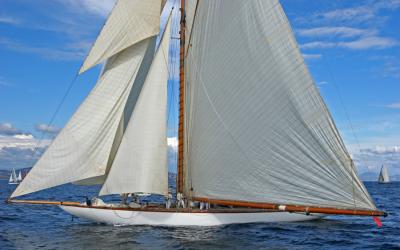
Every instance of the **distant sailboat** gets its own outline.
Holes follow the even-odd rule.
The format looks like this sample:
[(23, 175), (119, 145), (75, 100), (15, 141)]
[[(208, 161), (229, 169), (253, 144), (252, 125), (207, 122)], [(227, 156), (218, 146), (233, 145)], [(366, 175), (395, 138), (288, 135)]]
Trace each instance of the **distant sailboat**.
[[(160, 34), (160, 20), (161, 0), (119, 0), (81, 68), (80, 74), (104, 61), (105, 66), (95, 87), (37, 163), (10, 197), (9, 203), (18, 203), (57, 205), (71, 214), (97, 222), (112, 224), (184, 226), (210, 226), (235, 223), (298, 221), (317, 219), (330, 214), (369, 216), (386, 216), (385, 212), (378, 210), (364, 185), (359, 178), (352, 160), (305, 64), (286, 16), (278, 0), (181, 0), (180, 46), (178, 166), (176, 204), (170, 204), (171, 195), (168, 190), (167, 141), (167, 98), (168, 64), (171, 22), (167, 23), (164, 34)], [(67, 183), (102, 186), (98, 196), (121, 195), (125, 201), (129, 194), (147, 193), (166, 196), (166, 204), (159, 205), (106, 203), (97, 198), (85, 203), (76, 202), (15, 200), (16, 197), (61, 185)]]
[(383, 165), (381, 168), (378, 180), (379, 183), (389, 183), (390, 181), (389, 175), (387, 167)]
[(17, 181), (20, 182), (22, 181), (22, 174), (20, 170), (17, 178)]
[(10, 176), (9, 180), (9, 184), (14, 185), (19, 184), (20, 180), (19, 179), (20, 176), (17, 176), (15, 169), (13, 169)]

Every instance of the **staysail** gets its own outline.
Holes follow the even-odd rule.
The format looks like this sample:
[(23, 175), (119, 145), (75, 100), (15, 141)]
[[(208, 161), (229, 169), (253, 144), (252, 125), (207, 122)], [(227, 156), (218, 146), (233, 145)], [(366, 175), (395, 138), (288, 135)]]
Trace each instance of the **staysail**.
[[(356, 170), (331, 117), (310, 75), (299, 50), (287, 19), (278, 0), (203, 0), (198, 2), (196, 15), (187, 15), (188, 19), (195, 17), (185, 64), (185, 140), (186, 196), (195, 198), (202, 197), (212, 199), (343, 208), (375, 209), (375, 205), (357, 175)], [(197, 0), (188, 0), (192, 7), (196, 5)]]
[(106, 168), (112, 145), (123, 110), (134, 80), (151, 39), (147, 39), (119, 53), (110, 59), (97, 84), (67, 124), (12, 195), (14, 197), (63, 184), (94, 177), (104, 175)]
[(170, 36), (170, 22), (169, 20), (166, 29), (147, 76), (144, 74), (145, 80), (142, 88), (136, 90), (140, 93), (137, 100), (131, 117), (127, 127), (107, 178), (100, 192), (100, 195), (140, 192), (167, 195), (168, 193), (168, 180), (166, 127), (167, 109), (167, 90), (168, 70), (167, 66)]
[(386, 183), (390, 182), (390, 180), (387, 167), (383, 165), (381, 168), (381, 169), (378, 180), (379, 183)]
[(83, 72), (129, 47), (149, 37), (155, 36), (159, 33), (160, 13), (162, 0), (118, 0), (113, 10), (101, 32), (80, 70), (80, 73), (84, 73)]

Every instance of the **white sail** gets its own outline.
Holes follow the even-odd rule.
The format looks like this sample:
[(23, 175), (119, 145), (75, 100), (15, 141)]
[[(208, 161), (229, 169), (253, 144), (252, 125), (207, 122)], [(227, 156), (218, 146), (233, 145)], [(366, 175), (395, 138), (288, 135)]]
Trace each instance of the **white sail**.
[(330, 115), (310, 75), (299, 50), (287, 19), (278, 0), (201, 0), (198, 5), (186, 62), (185, 120), (186, 146), (186, 193), (190, 196), (216, 199), (343, 208), (376, 209), (364, 185), (357, 176), (355, 168)]
[(159, 33), (159, 29), (161, 5), (162, 0), (118, 0), (113, 10), (101, 32), (80, 70), (81, 73), (113, 56), (127, 48), (145, 39), (156, 35)]
[(9, 183), (14, 182), (13, 176), (12, 173), (10, 174)]
[(381, 170), (379, 175), (378, 182), (382, 183), (386, 183), (390, 182), (390, 180), (388, 170), (386, 166), (382, 166)]
[(20, 170), (17, 178), (17, 181), (20, 181), (18, 182), (22, 181), (22, 175)]
[(145, 80), (142, 88), (137, 90), (140, 94), (136, 100), (133, 112), (111, 168), (106, 180), (100, 192), (100, 195), (140, 192), (145, 193), (162, 194), (164, 195), (168, 194), (167, 140), (166, 131), (167, 107), (167, 92), (168, 70), (167, 66), (170, 36), (170, 20), (150, 68), (148, 74), (143, 76)]
[(119, 53), (108, 60), (106, 67), (97, 84), (67, 124), (12, 195), (14, 197), (48, 188), (67, 183), (103, 175), (105, 174), (106, 169), (111, 149), (124, 108), (135, 78), (144, 56), (153, 39), (149, 38)]

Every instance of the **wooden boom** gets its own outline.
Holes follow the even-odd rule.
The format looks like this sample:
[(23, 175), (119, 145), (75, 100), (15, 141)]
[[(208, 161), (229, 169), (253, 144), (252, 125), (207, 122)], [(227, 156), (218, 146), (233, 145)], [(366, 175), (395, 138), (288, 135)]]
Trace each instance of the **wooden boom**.
[(194, 197), (193, 200), (201, 202), (205, 202), (213, 204), (225, 205), (229, 206), (248, 207), (262, 209), (267, 209), (283, 211), (290, 212), (300, 212), (308, 214), (315, 213), (321, 214), (342, 215), (367, 216), (381, 216), (385, 217), (389, 215), (386, 212), (382, 211), (368, 210), (348, 209), (332, 208), (328, 208), (307, 206), (291, 205), (276, 204), (268, 203), (261, 203), (241, 201), (219, 200), (215, 199), (211, 199), (200, 197)]
[(23, 204), (43, 205), (65, 205), (74, 206), (82, 204), (78, 202), (64, 201), (54, 201), (36, 200), (18, 200), (8, 199), (7, 198), (6, 203)]

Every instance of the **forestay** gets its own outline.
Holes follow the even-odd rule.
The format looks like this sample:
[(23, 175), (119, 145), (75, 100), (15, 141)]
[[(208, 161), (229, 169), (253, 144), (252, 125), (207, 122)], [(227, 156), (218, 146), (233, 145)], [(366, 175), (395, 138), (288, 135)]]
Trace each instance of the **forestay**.
[(188, 171), (186, 191), (189, 196), (215, 199), (341, 208), (376, 209), (366, 189), (357, 176), (355, 168), (330, 115), (306, 67), (286, 17), (278, 0), (203, 0), (199, 2), (186, 62), (185, 124), (186, 128), (186, 165)]
[(97, 84), (67, 124), (12, 195), (14, 197), (26, 194), (67, 183), (104, 175), (117, 128), (125, 106), (128, 95), (132, 87), (132, 85), (149, 44), (150, 39), (146, 39), (110, 58)]
[(160, 15), (162, 0), (118, 0), (113, 10), (101, 32), (81, 68), (79, 73), (82, 73), (94, 66), (127, 48), (147, 38), (157, 35), (159, 31)]
[(132, 114), (117, 153), (106, 180), (100, 192), (100, 195), (140, 192), (167, 195), (168, 191), (167, 143), (166, 129), (167, 107), (167, 92), (168, 70), (167, 66), (170, 36), (170, 22), (169, 20), (160, 45), (157, 51), (148, 74), (143, 76), (145, 80), (142, 88), (135, 89), (140, 93), (137, 100)]

